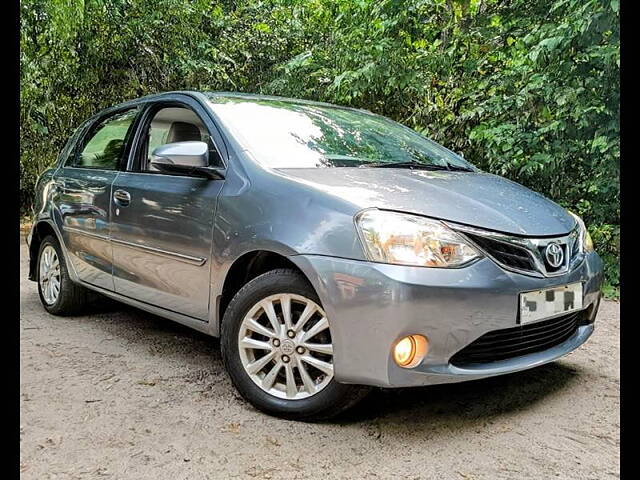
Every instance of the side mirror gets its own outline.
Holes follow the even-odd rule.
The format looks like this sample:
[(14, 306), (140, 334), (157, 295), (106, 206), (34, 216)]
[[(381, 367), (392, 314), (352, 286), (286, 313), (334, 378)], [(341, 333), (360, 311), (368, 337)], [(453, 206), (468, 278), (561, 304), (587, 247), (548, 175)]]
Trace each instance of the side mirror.
[(152, 152), (152, 157), (151, 164), (155, 167), (161, 169), (168, 165), (172, 165), (190, 167), (204, 167), (208, 166), (208, 147), (205, 142), (193, 141), (180, 142), (165, 144), (158, 147)]
[(217, 170), (208, 166), (209, 158), (209, 148), (207, 143), (198, 141), (186, 141), (166, 144), (157, 147), (152, 153), (151, 165), (162, 172), (169, 173), (202, 176), (215, 179), (219, 179), (224, 178), (221, 173)]

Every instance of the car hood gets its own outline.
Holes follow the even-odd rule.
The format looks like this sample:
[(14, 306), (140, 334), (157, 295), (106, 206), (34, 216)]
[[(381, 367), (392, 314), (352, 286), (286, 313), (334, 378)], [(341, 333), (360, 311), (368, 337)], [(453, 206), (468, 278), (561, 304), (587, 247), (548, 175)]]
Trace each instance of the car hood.
[(575, 220), (566, 210), (543, 196), (505, 178), (482, 172), (464, 172), (432, 171), (385, 168), (342, 168), (295, 169), (279, 169), (281, 173), (293, 180), (304, 183), (326, 193), (343, 199), (361, 208), (377, 208), (408, 212), (506, 233), (533, 236), (546, 236), (567, 234), (575, 225)]

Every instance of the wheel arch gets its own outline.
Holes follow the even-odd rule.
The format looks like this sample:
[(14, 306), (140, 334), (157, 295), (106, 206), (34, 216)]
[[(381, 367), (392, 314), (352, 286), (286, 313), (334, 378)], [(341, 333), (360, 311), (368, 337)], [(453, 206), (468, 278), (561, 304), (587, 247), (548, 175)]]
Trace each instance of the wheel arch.
[(240, 256), (232, 263), (225, 276), (221, 292), (218, 297), (217, 306), (217, 320), (215, 325), (216, 329), (213, 333), (217, 336), (219, 335), (221, 322), (225, 312), (231, 300), (240, 289), (250, 281), (260, 275), (269, 271), (280, 268), (287, 268), (299, 272), (307, 281), (312, 288), (314, 288), (312, 283), (306, 273), (289, 257), (275, 251), (262, 249), (246, 252)]
[(32, 230), (31, 239), (29, 246), (29, 273), (28, 278), (33, 281), (37, 281), (37, 261), (41, 243), (49, 235), (55, 236), (61, 246), (62, 244), (61, 238), (52, 223), (46, 220), (41, 220), (35, 224)]

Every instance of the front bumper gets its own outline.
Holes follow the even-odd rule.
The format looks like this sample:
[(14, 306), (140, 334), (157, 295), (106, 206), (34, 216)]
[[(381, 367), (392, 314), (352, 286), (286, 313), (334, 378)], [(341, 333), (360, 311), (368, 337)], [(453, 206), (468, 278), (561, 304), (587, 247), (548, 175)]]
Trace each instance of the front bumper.
[[(323, 256), (301, 255), (289, 257), (310, 279), (318, 294), (330, 321), (334, 352), (335, 377), (338, 382), (389, 387), (402, 387), (457, 382), (523, 370), (552, 361), (572, 351), (586, 341), (593, 331), (593, 324), (599, 303), (603, 277), (602, 262), (596, 253), (590, 253), (578, 267), (562, 276), (551, 278), (536, 278), (503, 270), (490, 259), (485, 258), (468, 267), (459, 269), (442, 269), (388, 265)], [(518, 326), (518, 296), (520, 292), (579, 282), (584, 282), (584, 307), (589, 317), (572, 336), (560, 344), (543, 351), (505, 360), (460, 367), (448, 361), (454, 354), (487, 332)], [(421, 364), (411, 370), (398, 367), (392, 359), (391, 350), (396, 339), (409, 334), (424, 334), (429, 340), (429, 352)]]

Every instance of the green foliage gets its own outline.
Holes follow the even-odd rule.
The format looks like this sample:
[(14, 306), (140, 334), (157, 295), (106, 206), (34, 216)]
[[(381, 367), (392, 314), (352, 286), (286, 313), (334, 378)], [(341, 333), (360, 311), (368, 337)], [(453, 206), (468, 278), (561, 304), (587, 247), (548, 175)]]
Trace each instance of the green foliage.
[(366, 108), (398, 120), (457, 151), (483, 169), (505, 176), (544, 194), (584, 217), (598, 250), (605, 261), (609, 291), (619, 285), (619, 1), (613, 0), (248, 0), (244, 2), (199, 0), (26, 0), (21, 3), (21, 203), (25, 212), (30, 208), (34, 183), (39, 173), (52, 163), (75, 126), (92, 113), (114, 103), (154, 92), (181, 89), (210, 89), (257, 92), (321, 100)]

